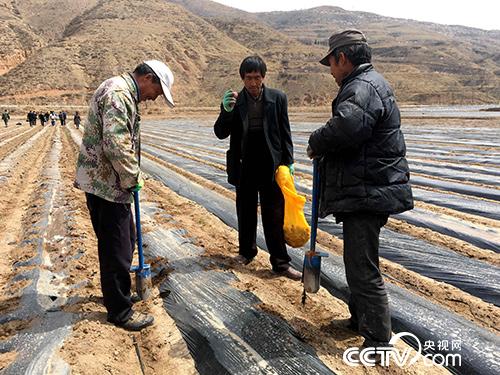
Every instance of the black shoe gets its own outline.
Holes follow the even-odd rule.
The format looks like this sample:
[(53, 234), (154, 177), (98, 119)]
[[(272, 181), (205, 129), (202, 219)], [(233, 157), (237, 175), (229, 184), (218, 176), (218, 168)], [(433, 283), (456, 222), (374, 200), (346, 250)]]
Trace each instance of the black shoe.
[(254, 257), (250, 258), (247, 258), (241, 254), (234, 257), (233, 260), (242, 265), (247, 265), (251, 263), (254, 259)]
[(302, 279), (302, 273), (296, 270), (291, 267), (289, 267), (289, 268), (283, 271), (272, 271), (273, 273), (274, 274), (278, 276), (283, 276), (288, 278), (292, 280), (297, 280), (297, 281)]
[(154, 320), (153, 316), (135, 311), (134, 311), (128, 320), (124, 322), (112, 322), (117, 326), (125, 329), (131, 331), (139, 331), (153, 324)]
[(349, 330), (354, 332), (358, 332), (358, 324), (351, 319), (352, 318), (346, 318), (348, 319), (343, 319), (333, 320), (331, 324), (333, 328), (334, 327), (342, 329)]

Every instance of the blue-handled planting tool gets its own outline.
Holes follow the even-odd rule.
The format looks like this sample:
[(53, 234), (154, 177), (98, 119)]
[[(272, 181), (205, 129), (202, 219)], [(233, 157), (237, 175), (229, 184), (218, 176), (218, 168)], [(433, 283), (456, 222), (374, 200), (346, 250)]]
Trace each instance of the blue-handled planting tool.
[(152, 286), (151, 274), (150, 265), (144, 263), (143, 249), (140, 214), (139, 193), (137, 190), (134, 194), (135, 218), (137, 240), (138, 250), (138, 254), (139, 266), (132, 266), (131, 271), (135, 272), (136, 290), (139, 297), (143, 300), (145, 300), (149, 297)]
[(317, 228), (318, 222), (318, 212), (320, 188), (320, 179), (318, 167), (319, 162), (318, 159), (313, 159), (313, 180), (312, 203), (311, 225), (310, 250), (306, 252), (304, 257), (302, 281), (304, 286), (302, 300), (302, 304), (305, 304), (306, 296), (306, 292), (315, 293), (319, 290), (320, 285), (321, 263), (321, 257), (328, 257), (328, 254), (316, 251), (315, 247), (316, 243)]

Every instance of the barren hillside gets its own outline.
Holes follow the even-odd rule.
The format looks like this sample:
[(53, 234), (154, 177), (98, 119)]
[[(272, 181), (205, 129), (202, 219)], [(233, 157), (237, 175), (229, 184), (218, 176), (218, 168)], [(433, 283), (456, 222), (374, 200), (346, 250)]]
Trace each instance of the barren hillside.
[(261, 54), (269, 65), (267, 83), (287, 92), (291, 106), (328, 105), (337, 88), (326, 68), (317, 63), (325, 51), (327, 38), (333, 31), (353, 27), (364, 30), (374, 51), (374, 64), (390, 81), (400, 102), (411, 104), (444, 104), (497, 103), (500, 99), (500, 31), (488, 31), (458, 26), (448, 26), (380, 16), (372, 13), (346, 11), (336, 7), (323, 7), (291, 12), (249, 13), (205, 0), (119, 0), (115, 1), (99, 0), (0, 0), (0, 44), (0, 104), (9, 105), (85, 104), (97, 85), (108, 77), (131, 69), (144, 58), (159, 58), (170, 64), (175, 75), (174, 96), (179, 107), (217, 106), (224, 88), (241, 86), (237, 71), (242, 58), (251, 53)]
[[(149, 1), (146, 8), (141, 0), (118, 0), (111, 2), (102, 2), (86, 13), (76, 18), (68, 25), (62, 38), (44, 48), (0, 78), (0, 86), (4, 87), (5, 95), (2, 99), (11, 103), (23, 103), (29, 100), (33, 103), (62, 102), (73, 103), (86, 101), (88, 96), (99, 83), (110, 76), (128, 71), (144, 59), (155, 58), (165, 60), (176, 74), (176, 100), (182, 103), (196, 105), (202, 103), (206, 95), (205, 90), (213, 88), (213, 82), (218, 79), (232, 61), (238, 61), (250, 52), (205, 21), (180, 7), (158, 0)], [(206, 78), (210, 81), (208, 85), (202, 84)]]
[(431, 104), (457, 102), (496, 102), (500, 97), (500, 31), (488, 31), (460, 26), (450, 26), (386, 17), (371, 13), (347, 11), (341, 8), (324, 6), (301, 11), (259, 13), (260, 20), (306, 44), (325, 44), (332, 32), (348, 28), (356, 28), (365, 32), (373, 49), (374, 61), (381, 71), (385, 73), (395, 88), (399, 98), (405, 101)]
[(19, 0), (12, 2), (17, 4), (17, 8), (21, 16), (38, 35), (42, 35), (49, 40), (56, 40), (61, 38), (66, 26), (70, 23), (72, 19), (82, 14), (96, 5), (100, 1), (96, 0)]
[[(305, 45), (297, 40), (260, 23), (238, 19), (226, 20), (219, 18), (208, 18), (206, 19), (230, 37), (255, 53), (261, 55), (268, 65), (267, 83), (284, 91), (288, 94), (290, 104), (296, 106), (304, 106), (318, 104), (324, 104), (326, 98), (331, 97), (336, 88), (328, 70), (318, 63), (318, 56), (324, 52), (321, 47), (310, 45)], [(237, 75), (237, 69), (229, 74)]]
[[(13, 2), (6, 0), (0, 0), (0, 75), (4, 74), (13, 67), (25, 60), (33, 52), (44, 45), (44, 41), (23, 19)], [(3, 87), (0, 85), (0, 96), (4, 95)]]
[[(262, 22), (303, 44), (320, 47), (319, 57), (323, 55), (327, 41), (332, 32), (348, 28), (357, 28), (365, 32), (373, 49), (373, 59), (377, 68), (385, 74), (395, 89), (399, 100), (404, 102), (433, 104), (442, 103), (464, 103), (497, 102), (500, 97), (500, 31), (488, 31), (460, 26), (449, 26), (381, 16), (373, 13), (347, 11), (341, 8), (328, 6), (296, 11), (259, 13), (253, 14), (217, 5), (217, 14), (211, 9), (211, 0), (170, 0), (182, 5), (191, 11), (208, 19), (218, 18), (224, 20), (233, 19), (233, 22)], [(300, 89), (305, 83), (308, 91), (304, 95), (312, 95), (311, 103), (317, 103), (313, 95), (319, 92), (320, 100), (324, 100), (321, 89), (317, 90), (318, 82), (323, 84), (325, 76), (308, 75), (300, 77), (298, 87), (289, 87), (285, 84), (283, 88)], [(313, 66), (313, 71), (322, 68)]]

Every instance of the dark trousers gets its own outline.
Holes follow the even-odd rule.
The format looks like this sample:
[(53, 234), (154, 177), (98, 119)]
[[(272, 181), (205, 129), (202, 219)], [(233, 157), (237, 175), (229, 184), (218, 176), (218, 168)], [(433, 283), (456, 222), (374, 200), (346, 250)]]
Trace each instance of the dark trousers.
[(262, 222), (267, 247), (270, 254), (270, 260), (273, 270), (278, 272), (283, 271), (289, 268), (291, 259), (287, 252), (283, 231), (284, 215), (284, 199), (281, 191), (276, 182), (269, 179), (269, 183), (262, 183), (258, 184), (254, 182), (248, 181), (241, 183), (236, 189), (236, 202), (238, 222), (239, 246), (239, 254), (249, 259), (255, 257), (258, 253), (256, 242), (258, 197), (260, 197), (260, 202)]
[(92, 224), (98, 240), (98, 249), (101, 285), (105, 307), (108, 313), (108, 321), (125, 322), (132, 314), (132, 306), (130, 290), (131, 286), (130, 270), (135, 244), (135, 227), (130, 205), (111, 202), (91, 194), (86, 193), (87, 203), (91, 218)]
[(349, 309), (353, 323), (358, 325), (359, 332), (365, 339), (365, 346), (387, 346), (391, 336), (391, 321), (387, 294), (379, 267), (379, 236), (381, 227), (387, 222), (388, 216), (384, 215), (365, 213), (342, 214), (344, 245), (344, 261), (347, 281), (350, 289)]

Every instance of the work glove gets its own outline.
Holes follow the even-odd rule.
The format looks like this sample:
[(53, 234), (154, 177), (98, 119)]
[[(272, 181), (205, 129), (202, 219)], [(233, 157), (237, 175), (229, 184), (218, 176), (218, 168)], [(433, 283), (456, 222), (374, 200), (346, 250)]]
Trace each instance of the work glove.
[(132, 192), (137, 192), (141, 190), (144, 186), (145, 181), (143, 180), (145, 179), (140, 178), (136, 186), (132, 188), (131, 189)]
[(294, 176), (295, 168), (294, 169), (294, 165), (293, 163), (289, 165), (288, 166), (289, 170), (291, 175)]
[(223, 107), (226, 112), (231, 112), (234, 108), (238, 94), (230, 89), (228, 89), (224, 94), (223, 98), (222, 99), (222, 103)]

